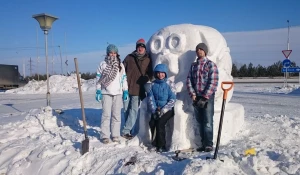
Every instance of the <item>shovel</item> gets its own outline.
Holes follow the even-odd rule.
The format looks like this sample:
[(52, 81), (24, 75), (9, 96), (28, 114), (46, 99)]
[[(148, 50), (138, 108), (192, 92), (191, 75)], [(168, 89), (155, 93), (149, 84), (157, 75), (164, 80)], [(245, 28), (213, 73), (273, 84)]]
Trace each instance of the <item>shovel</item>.
[(85, 139), (83, 140), (81, 146), (82, 144), (82, 155), (83, 155), (88, 152), (89, 152), (89, 139), (87, 134), (86, 121), (84, 107), (83, 99), (82, 94), (80, 79), (79, 74), (77, 58), (74, 58), (75, 66), (77, 77), (78, 86), (80, 98), (81, 107), (82, 111), (83, 124), (84, 128), (84, 133)]
[[(222, 90), (224, 91), (223, 95), (223, 99), (221, 112), (219, 126), (217, 140), (216, 146), (213, 159), (216, 159), (217, 157), (220, 141), (222, 128), (223, 119), (225, 108), (225, 107), (227, 96), (228, 91), (230, 91), (233, 87), (234, 83), (232, 82), (222, 82), (221, 85)], [(225, 84), (230, 85), (230, 87), (225, 89), (224, 86)], [(206, 159), (211, 159), (211, 157), (206, 157)]]

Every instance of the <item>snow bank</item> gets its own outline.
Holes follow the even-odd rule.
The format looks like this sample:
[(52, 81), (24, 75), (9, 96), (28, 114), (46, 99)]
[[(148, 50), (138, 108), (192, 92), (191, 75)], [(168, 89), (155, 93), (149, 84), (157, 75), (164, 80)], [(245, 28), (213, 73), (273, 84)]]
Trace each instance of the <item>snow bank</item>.
[(253, 83), (255, 84), (248, 84), (244, 85), (240, 84), (240, 85), (246, 87), (244, 88), (240, 88), (239, 87), (238, 92), (247, 92), (256, 93), (273, 94), (297, 94), (297, 93), (299, 90), (300, 85), (298, 84), (289, 84), (286, 86), (285, 87), (283, 83), (281, 84), (274, 84), (270, 83), (266, 88), (266, 85), (262, 83), (261, 84), (257, 83), (259, 84)]
[[(90, 152), (82, 156), (81, 153), (81, 142), (84, 140), (82, 119), (75, 117), (81, 114), (71, 112), (59, 115), (55, 113), (50, 106), (44, 108), (31, 110), (26, 117), (24, 121), (0, 125), (0, 173), (9, 174), (86, 174), (124, 174), (145, 171), (145, 167), (136, 168), (128, 167), (120, 168), (120, 164), (125, 164), (129, 159), (128, 155), (137, 155), (142, 156), (145, 151), (139, 147), (132, 147), (123, 140), (121, 144), (113, 144), (103, 145), (99, 140), (99, 127), (96, 131), (93, 127), (88, 126), (90, 143)], [(155, 167), (152, 164), (152, 168), (147, 166), (147, 171), (153, 171)], [(89, 117), (89, 122), (94, 119)]]
[[(77, 78), (76, 74), (71, 74), (70, 76), (54, 75), (50, 76), (49, 79), (49, 87), (50, 93), (74, 93), (78, 91), (78, 87)], [(24, 86), (19, 88), (6, 91), (5, 93), (28, 94), (45, 94), (47, 91), (47, 81), (41, 81), (31, 80)], [(95, 83), (96, 79), (87, 80), (81, 79), (82, 91), (95, 91)]]

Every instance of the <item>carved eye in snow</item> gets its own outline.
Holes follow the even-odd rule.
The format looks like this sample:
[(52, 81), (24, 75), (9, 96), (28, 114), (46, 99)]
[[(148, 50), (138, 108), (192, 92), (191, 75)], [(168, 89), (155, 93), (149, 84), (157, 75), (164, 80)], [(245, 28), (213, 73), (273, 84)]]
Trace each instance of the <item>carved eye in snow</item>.
[(152, 40), (150, 44), (150, 48), (152, 53), (157, 54), (160, 52), (161, 52), (161, 51), (164, 46), (164, 40), (162, 36), (153, 36)]
[(181, 34), (178, 34), (175, 33), (171, 34), (168, 38), (168, 46), (171, 52), (180, 52), (184, 50), (186, 42), (186, 38), (185, 35)]

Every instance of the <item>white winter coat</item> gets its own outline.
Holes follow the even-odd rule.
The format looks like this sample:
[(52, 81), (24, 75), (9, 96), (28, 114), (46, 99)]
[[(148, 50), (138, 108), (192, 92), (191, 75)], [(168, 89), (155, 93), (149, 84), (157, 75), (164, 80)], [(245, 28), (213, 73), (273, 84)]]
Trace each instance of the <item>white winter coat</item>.
[(99, 80), (103, 72), (107, 65), (108, 64), (104, 61), (102, 61), (98, 67), (97, 71), (96, 80), (96, 89), (101, 89), (102, 94), (114, 95), (118, 95), (123, 94), (123, 91), (128, 90), (127, 78), (124, 66), (121, 62), (120, 65), (122, 69), (117, 73), (116, 78), (105, 88), (100, 85)]

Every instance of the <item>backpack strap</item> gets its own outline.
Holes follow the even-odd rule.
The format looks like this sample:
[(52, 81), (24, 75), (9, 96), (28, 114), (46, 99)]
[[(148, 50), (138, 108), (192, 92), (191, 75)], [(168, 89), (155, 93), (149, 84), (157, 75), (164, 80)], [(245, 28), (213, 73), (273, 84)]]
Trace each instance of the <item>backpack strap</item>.
[(142, 76), (144, 76), (141, 70), (140, 65), (139, 65), (137, 60), (135, 56), (134, 58), (135, 62), (138, 68), (140, 73), (141, 73)]

